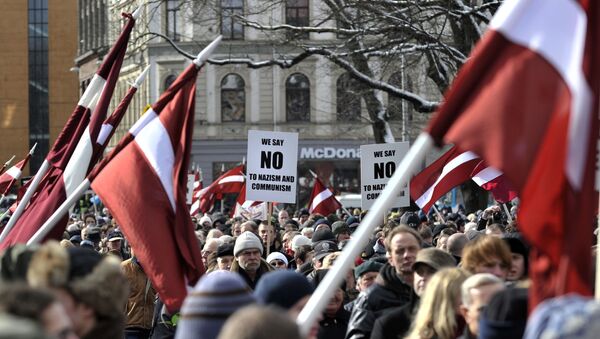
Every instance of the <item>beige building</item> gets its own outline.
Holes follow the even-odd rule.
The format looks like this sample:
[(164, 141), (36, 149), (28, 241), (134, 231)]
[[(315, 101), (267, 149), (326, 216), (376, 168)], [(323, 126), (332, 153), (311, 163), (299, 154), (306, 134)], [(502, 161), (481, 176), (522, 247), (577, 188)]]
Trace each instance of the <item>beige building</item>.
[[(60, 132), (78, 100), (78, 83), (77, 74), (72, 71), (77, 53), (78, 4), (76, 0), (32, 0), (26, 1), (0, 0), (0, 11), (3, 15), (0, 25), (0, 40), (3, 44), (0, 53), (0, 160), (3, 163), (13, 155), (17, 155), (15, 161), (20, 160), (34, 143), (38, 142), (38, 148), (29, 166), (34, 172), (42, 162), (53, 142)], [(30, 171), (26, 167), (24, 175), (29, 175)]]

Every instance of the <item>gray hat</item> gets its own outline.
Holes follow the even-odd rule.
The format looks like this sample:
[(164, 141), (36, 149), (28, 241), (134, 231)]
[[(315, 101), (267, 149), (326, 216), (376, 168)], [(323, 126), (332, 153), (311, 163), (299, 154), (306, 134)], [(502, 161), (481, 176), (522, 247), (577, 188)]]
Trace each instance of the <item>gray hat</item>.
[(263, 247), (260, 239), (253, 233), (249, 231), (243, 233), (236, 239), (234, 249), (234, 256), (238, 257), (238, 254), (244, 250), (254, 248), (259, 250), (262, 256), (263, 252)]
[(415, 262), (413, 265), (413, 270), (415, 270), (418, 265), (424, 264), (436, 270), (436, 271), (444, 267), (452, 267), (456, 266), (456, 260), (448, 253), (442, 250), (435, 248), (427, 248), (420, 250), (417, 254)]

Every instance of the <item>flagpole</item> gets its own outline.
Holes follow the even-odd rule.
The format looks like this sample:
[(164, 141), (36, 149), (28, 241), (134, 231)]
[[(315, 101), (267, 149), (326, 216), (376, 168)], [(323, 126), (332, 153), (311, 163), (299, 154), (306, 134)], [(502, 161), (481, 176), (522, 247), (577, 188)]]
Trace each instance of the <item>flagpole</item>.
[(506, 214), (507, 214), (507, 218), (510, 223), (511, 221), (512, 223), (513, 219), (507, 206), (506, 203), (502, 203), (502, 205)]
[(432, 207), (438, 216), (441, 220), (441, 222), (445, 223), (445, 220), (443, 216), (440, 211), (439, 211), (435, 205), (435, 202), (432, 206)]
[[(600, 261), (598, 249), (600, 244), (600, 225), (595, 229), (597, 238), (596, 248), (595, 259), (596, 257), (595, 286), (595, 298), (596, 300), (600, 300)], [(598, 182), (598, 171), (600, 171), (600, 169), (597, 169), (597, 179), (596, 186), (600, 185), (600, 182)], [(598, 202), (599, 204), (598, 208), (599, 207), (600, 208), (600, 197)], [(600, 214), (598, 217), (600, 218)]]
[(267, 243), (266, 245), (267, 249), (266, 254), (267, 252), (266, 257), (270, 254), (270, 231), (271, 227), (272, 223), (271, 224), (272, 214), (272, 202), (267, 202), (267, 214), (268, 229), (269, 231), (267, 231)]
[[(11, 216), (7, 224), (0, 235), (0, 244), (8, 235), (8, 234), (14, 226), (28, 204), (32, 196), (36, 192), (37, 187), (48, 170), (50, 165), (49, 161), (45, 159), (32, 180), (32, 183), (28, 187), (25, 193), (19, 203), (18, 203), (14, 213)], [(32, 154), (36, 147), (37, 143), (36, 142), (30, 151), (30, 154)]]
[(4, 173), (4, 172), (6, 169), (14, 159), (15, 157), (15, 155), (14, 155), (7, 161), (6, 161), (2, 167), (1, 169), (0, 167), (0, 174)]
[(87, 190), (90, 186), (91, 183), (87, 177), (74, 191), (60, 206), (52, 215), (27, 242), (27, 245), (37, 244), (41, 242), (46, 236), (68, 211), (72, 206)]
[(395, 172), (380, 195), (355, 232), (347, 245), (336, 260), (333, 266), (316, 289), (298, 316), (296, 321), (303, 335), (307, 335), (313, 325), (321, 315), (327, 304), (353, 264), (355, 259), (365, 247), (374, 229), (379, 223), (381, 213), (389, 208), (404, 186), (419, 167), (429, 150), (433, 147), (433, 138), (425, 133), (421, 133), (413, 145), (398, 166)]

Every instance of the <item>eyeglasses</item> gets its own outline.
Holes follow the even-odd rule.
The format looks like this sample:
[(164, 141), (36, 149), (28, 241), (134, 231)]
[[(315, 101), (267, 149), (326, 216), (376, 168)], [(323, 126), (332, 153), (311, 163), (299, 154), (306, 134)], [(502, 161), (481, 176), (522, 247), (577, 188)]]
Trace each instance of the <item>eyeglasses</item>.
[(285, 262), (281, 260), (274, 260), (269, 263), (273, 266), (286, 266)]

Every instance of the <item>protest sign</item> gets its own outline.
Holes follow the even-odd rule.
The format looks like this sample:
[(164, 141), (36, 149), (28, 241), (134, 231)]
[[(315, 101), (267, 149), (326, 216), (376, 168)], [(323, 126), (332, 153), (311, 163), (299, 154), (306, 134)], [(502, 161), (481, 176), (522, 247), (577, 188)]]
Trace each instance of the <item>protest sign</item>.
[[(388, 181), (395, 171), (397, 166), (408, 151), (409, 147), (409, 142), (399, 142), (397, 143), (376, 144), (368, 145), (361, 145), (360, 149), (361, 161), (361, 202), (363, 210), (368, 210), (373, 204), (385, 187)], [(398, 197), (393, 202), (392, 207), (404, 207), (410, 205), (409, 190), (406, 184)]]
[(256, 201), (265, 201), (285, 203), (296, 203), (296, 196), (297, 157), (298, 151), (298, 133), (262, 131), (249, 130), (248, 134), (246, 199)]

